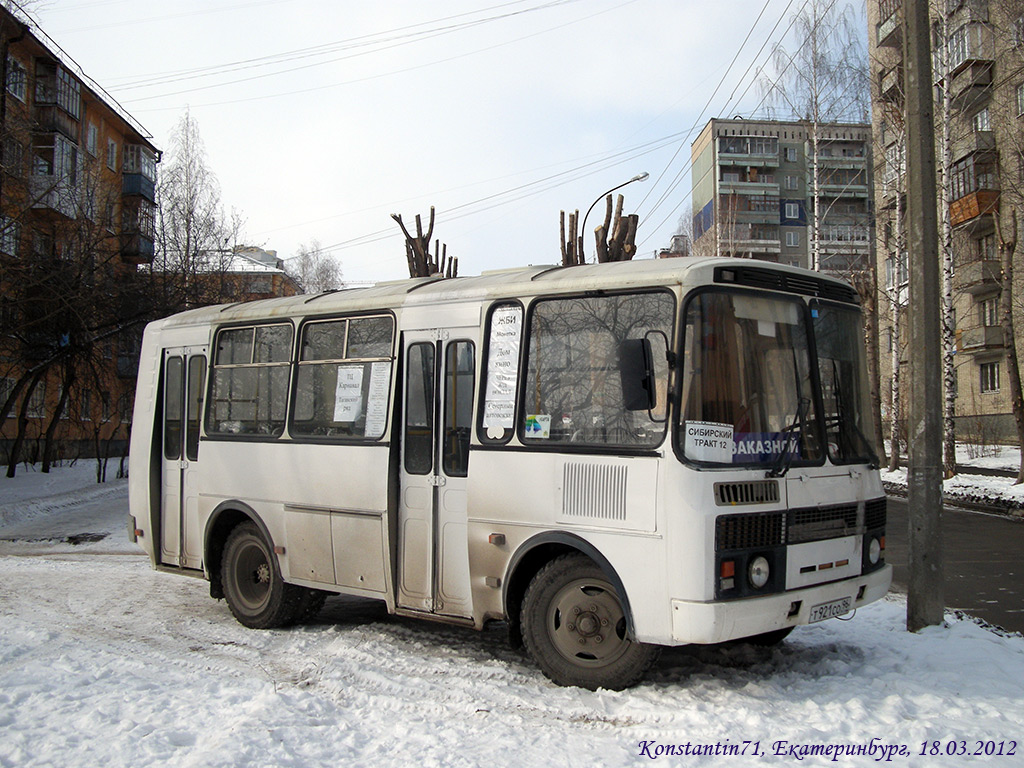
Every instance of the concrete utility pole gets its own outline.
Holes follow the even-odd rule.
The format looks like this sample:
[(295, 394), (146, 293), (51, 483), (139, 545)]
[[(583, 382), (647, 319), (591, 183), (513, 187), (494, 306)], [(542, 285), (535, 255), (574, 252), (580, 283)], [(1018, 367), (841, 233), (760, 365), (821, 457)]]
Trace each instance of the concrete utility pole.
[(934, 122), (928, 0), (904, 0), (904, 47), (907, 141), (907, 195), (909, 246), (909, 303), (911, 380), (909, 426), (909, 564), (907, 629), (914, 631), (943, 622), (944, 594), (940, 529), (942, 502), (942, 404), (939, 255)]

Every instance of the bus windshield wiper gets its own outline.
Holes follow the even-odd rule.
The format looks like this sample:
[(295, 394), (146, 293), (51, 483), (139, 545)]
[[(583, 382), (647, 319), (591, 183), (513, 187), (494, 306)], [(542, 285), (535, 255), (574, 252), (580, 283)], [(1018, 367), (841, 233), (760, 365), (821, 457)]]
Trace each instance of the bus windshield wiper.
[(798, 433), (803, 431), (803, 424), (810, 406), (810, 399), (802, 396), (799, 401), (794, 420), (791, 424), (783, 429), (780, 433), (783, 437), (783, 443), (778, 456), (771, 469), (766, 472), (765, 477), (769, 478), (782, 477), (788, 472), (793, 460), (793, 452), (790, 450), (794, 431)]

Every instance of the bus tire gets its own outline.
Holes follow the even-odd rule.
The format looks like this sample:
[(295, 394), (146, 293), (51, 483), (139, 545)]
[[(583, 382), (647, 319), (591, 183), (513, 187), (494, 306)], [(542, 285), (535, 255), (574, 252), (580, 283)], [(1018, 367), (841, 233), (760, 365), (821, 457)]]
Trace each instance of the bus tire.
[(291, 624), (296, 618), (302, 602), (301, 588), (284, 582), (270, 547), (254, 523), (248, 521), (239, 524), (231, 532), (226, 542), (222, 560), (222, 581), (225, 597), (232, 614), (244, 626), (260, 629), (279, 627)]
[(589, 557), (576, 553), (563, 555), (549, 562), (534, 576), (524, 596), (522, 614), (523, 638), (529, 654), (548, 678), (560, 685), (577, 686), (591, 690), (602, 688), (621, 690), (637, 683), (658, 657), (660, 648), (635, 641), (628, 636), (626, 617), (618, 594), (601, 569)]

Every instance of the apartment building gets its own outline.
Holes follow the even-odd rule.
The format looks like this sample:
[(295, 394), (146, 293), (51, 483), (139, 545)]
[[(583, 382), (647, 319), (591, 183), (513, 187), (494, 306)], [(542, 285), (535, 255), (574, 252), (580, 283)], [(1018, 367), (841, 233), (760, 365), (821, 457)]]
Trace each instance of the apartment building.
[(4, 86), (0, 100), (0, 310), (0, 408), (0, 463), (6, 463), (14, 440), (24, 446), (20, 458), (37, 458), (45, 436), (69, 446), (71, 455), (126, 440), (136, 371), (128, 325), (139, 315), (138, 268), (154, 259), (155, 189), (159, 152), (142, 126), (79, 69), (69, 56), (43, 32), (0, 6), (0, 64)]
[[(988, 442), (1015, 439), (1006, 375), (1004, 346), (999, 307), (1001, 280), (996, 221), (1009, 239), (1013, 216), (1024, 210), (1024, 0), (942, 0), (931, 5), (933, 69), (935, 83), (936, 155), (940, 173), (939, 194), (940, 239), (951, 241), (953, 299), (956, 348), (954, 380), (958, 437)], [(902, 0), (868, 0), (869, 47), (872, 70), (873, 134), (881, 181), (875, 192), (877, 246), (883, 381), (891, 380), (895, 364), (907, 365), (907, 322), (901, 322), (907, 299), (903, 31)], [(883, 414), (889, 398), (883, 392)], [(1018, 330), (1024, 318), (1017, 312)], [(1018, 246), (1016, 264), (1024, 250)]]
[(871, 132), (867, 124), (818, 124), (816, 140), (810, 123), (800, 122), (744, 120), (740, 119), (711, 119), (691, 147), (694, 253), (760, 259), (826, 271), (848, 277), (863, 272), (872, 257)]

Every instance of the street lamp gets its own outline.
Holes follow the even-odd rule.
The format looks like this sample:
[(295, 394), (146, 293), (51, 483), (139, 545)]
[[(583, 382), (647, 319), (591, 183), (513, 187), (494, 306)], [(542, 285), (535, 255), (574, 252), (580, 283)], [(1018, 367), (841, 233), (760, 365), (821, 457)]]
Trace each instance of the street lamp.
[(614, 187), (601, 194), (592, 204), (585, 214), (580, 232), (581, 236), (585, 237), (587, 219), (590, 213), (598, 202), (613, 192), (633, 182), (643, 182), (649, 178), (649, 173), (645, 171)]

